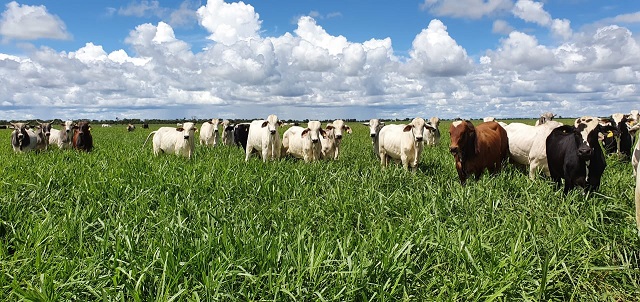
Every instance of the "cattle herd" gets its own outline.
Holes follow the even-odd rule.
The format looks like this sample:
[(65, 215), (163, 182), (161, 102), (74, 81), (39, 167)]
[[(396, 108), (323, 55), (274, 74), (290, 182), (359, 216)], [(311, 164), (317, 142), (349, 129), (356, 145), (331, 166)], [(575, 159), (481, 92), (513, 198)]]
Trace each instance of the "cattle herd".
[[(559, 188), (564, 183), (564, 194), (578, 186), (587, 191), (598, 190), (606, 165), (605, 154), (616, 154), (621, 158), (631, 162), (636, 180), (635, 197), (637, 226), (640, 235), (640, 174), (637, 170), (640, 162), (640, 143), (636, 142), (634, 148), (635, 133), (640, 127), (640, 113), (633, 109), (630, 114), (613, 114), (610, 118), (580, 117), (570, 126), (553, 120), (555, 115), (551, 113), (543, 113), (533, 126), (516, 122), (508, 124), (495, 121), (494, 117), (486, 117), (483, 122), (474, 126), (469, 120), (454, 120), (448, 128), (451, 140), (449, 150), (453, 157), (460, 183), (464, 185), (469, 177), (473, 176), (477, 179), (487, 170), (492, 174), (498, 173), (508, 161), (518, 165), (528, 166), (530, 179), (534, 179), (541, 172), (552, 179)], [(285, 124), (275, 115), (269, 115), (266, 119), (232, 125), (229, 120), (213, 119), (202, 124), (199, 130), (199, 143), (204, 146), (235, 145), (244, 149), (246, 162), (255, 153), (265, 162), (289, 156), (309, 162), (320, 160), (338, 160), (343, 136), (353, 130), (342, 120), (336, 120), (323, 127), (320, 121), (309, 121), (306, 127), (291, 125), (280, 138), (278, 129)], [(417, 116), (409, 124), (386, 124), (377, 118), (363, 124), (369, 127), (373, 153), (385, 168), (391, 160), (401, 165), (405, 169), (417, 170), (424, 145), (438, 145), (440, 140), (439, 119), (435, 116), (427, 121)], [(26, 123), (11, 123), (11, 144), (16, 153), (45, 150), (51, 145), (64, 149), (71, 148), (88, 152), (92, 150), (93, 144), (89, 122), (62, 122), (60, 130), (52, 128), (52, 123), (38, 122), (34, 128)], [(148, 134), (143, 147), (152, 135), (153, 154), (170, 153), (190, 158), (194, 155), (197, 126), (190, 121), (173, 127), (162, 127)], [(126, 130), (133, 131), (136, 127), (130, 124)], [(221, 140), (218, 128), (222, 128)]]

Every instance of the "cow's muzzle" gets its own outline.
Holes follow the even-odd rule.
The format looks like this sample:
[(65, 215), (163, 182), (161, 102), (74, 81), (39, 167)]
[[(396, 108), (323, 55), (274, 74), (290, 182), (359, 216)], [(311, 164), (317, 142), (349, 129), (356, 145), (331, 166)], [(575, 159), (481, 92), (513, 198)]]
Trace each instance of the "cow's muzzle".
[(335, 138), (339, 140), (342, 138), (342, 135), (336, 135)]
[(371, 133), (370, 136), (371, 138), (375, 138), (376, 136), (376, 134), (375, 133)]
[(415, 138), (416, 142), (421, 142), (423, 139), (423, 137), (417, 137)]
[(185, 139), (189, 139), (190, 136), (189, 135), (185, 135), (184, 138)]
[(312, 139), (312, 143), (316, 144), (317, 143), (319, 142), (319, 139)]
[(449, 149), (450, 153), (453, 155), (455, 155), (459, 153), (460, 151), (458, 147), (452, 146)]
[(580, 146), (577, 151), (579, 158), (583, 160), (589, 160), (592, 154), (592, 149), (588, 146), (586, 144)]
[(270, 130), (270, 134), (272, 135), (276, 134), (276, 131), (274, 130)]

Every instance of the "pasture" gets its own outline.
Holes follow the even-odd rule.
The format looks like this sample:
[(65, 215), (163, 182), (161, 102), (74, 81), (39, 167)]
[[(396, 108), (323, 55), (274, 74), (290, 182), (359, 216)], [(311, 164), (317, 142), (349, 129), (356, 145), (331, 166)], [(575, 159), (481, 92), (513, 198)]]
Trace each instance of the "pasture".
[(103, 128), (93, 124), (94, 151), (89, 153), (53, 149), (43, 153), (14, 154), (10, 145), (10, 130), (0, 130), (0, 300), (123, 301), (334, 301), (527, 300), (628, 301), (640, 298), (640, 242), (635, 227), (632, 164), (609, 157), (600, 192), (586, 196), (578, 189), (565, 196), (547, 179), (529, 180), (526, 172), (510, 165), (499, 175), (469, 181), (466, 187), (460, 186), (449, 149), (448, 121), (441, 122), (442, 141), (438, 147), (425, 147), (417, 173), (410, 173), (394, 163), (384, 170), (373, 154), (367, 127), (349, 122), (354, 132), (344, 138), (340, 160), (308, 163), (290, 158), (265, 164), (255, 156), (245, 164), (243, 151), (234, 147), (207, 148), (197, 145), (194, 160), (168, 155), (153, 157), (150, 142), (142, 149), (144, 138), (159, 125), (127, 133), (125, 126)]

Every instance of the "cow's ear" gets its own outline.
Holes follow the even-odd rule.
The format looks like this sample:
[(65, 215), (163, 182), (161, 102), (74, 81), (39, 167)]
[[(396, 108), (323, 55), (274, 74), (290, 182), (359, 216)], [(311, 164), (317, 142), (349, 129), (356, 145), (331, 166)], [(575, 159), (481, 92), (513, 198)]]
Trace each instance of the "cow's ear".
[(303, 130), (301, 134), (301, 138), (302, 136), (303, 138), (307, 136), (309, 131), (311, 130), (308, 128), (307, 128)]
[(180, 127), (175, 129), (179, 132), (180, 132), (184, 131), (184, 128)]
[(431, 124), (426, 123), (428, 124), (425, 124), (424, 128), (428, 130), (435, 130), (435, 126), (434, 128)]
[(332, 125), (330, 124), (328, 124), (326, 128), (328, 130), (332, 130), (336, 128)]
[(385, 122), (380, 122), (380, 125), (384, 126), (385, 124)]
[(268, 121), (264, 121), (261, 126), (262, 127), (264, 128), (265, 127), (268, 125)]
[(9, 126), (8, 124), (8, 128), (11, 129), (16, 129), (16, 126), (12, 123), (11, 122)]
[(320, 133), (322, 136), (322, 137), (326, 139), (327, 138), (327, 134), (325, 130), (321, 129), (320, 128)]
[(193, 127), (193, 130), (196, 131), (199, 129), (197, 127)]
[(368, 122), (364, 122), (366, 123), (361, 123), (366, 126), (370, 126), (370, 123)]
[(350, 127), (345, 125), (344, 127), (343, 125), (343, 129), (345, 129), (347, 133), (351, 134), (352, 132), (351, 128)]
[(277, 123), (280, 127), (281, 126), (284, 124), (283, 122), (279, 120)]

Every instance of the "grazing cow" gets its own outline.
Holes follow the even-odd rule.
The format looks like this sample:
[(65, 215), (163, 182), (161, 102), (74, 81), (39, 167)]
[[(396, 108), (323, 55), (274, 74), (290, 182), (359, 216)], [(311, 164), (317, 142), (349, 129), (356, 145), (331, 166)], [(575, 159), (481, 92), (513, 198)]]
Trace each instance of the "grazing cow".
[(495, 117), (491, 116), (487, 116), (489, 117), (484, 117), (483, 120), (483, 122), (490, 122), (495, 121)]
[(550, 112), (545, 112), (547, 113), (543, 113), (537, 121), (536, 120), (535, 126), (546, 123), (547, 122), (553, 120), (554, 117), (556, 117), (556, 115)]
[(149, 138), (149, 137), (153, 135), (153, 152), (156, 156), (162, 153), (174, 154), (178, 156), (183, 156), (191, 159), (193, 156), (195, 148), (195, 132), (197, 129), (194, 123), (190, 122), (185, 122), (182, 126), (177, 128), (169, 127), (160, 127), (158, 130), (150, 132), (142, 146), (144, 146)]
[(529, 176), (531, 180), (534, 180), (539, 170), (542, 170), (548, 177), (550, 174), (547, 160), (546, 147), (546, 138), (553, 129), (562, 125), (562, 123), (555, 121), (549, 121), (537, 126), (533, 126), (521, 123), (512, 123), (503, 127), (507, 133), (509, 144), (509, 152), (511, 161), (523, 165), (529, 165)]
[(266, 120), (256, 120), (252, 121), (249, 129), (245, 154), (245, 161), (248, 161), (251, 154), (255, 152), (259, 153), (261, 155), (263, 162), (270, 160), (276, 160), (280, 158), (282, 146), (281, 140), (277, 130), (281, 126), (282, 122), (278, 120), (277, 116), (272, 114), (268, 116)]
[(334, 121), (335, 122), (327, 124), (327, 129), (329, 126), (333, 127), (334, 135), (335, 139), (334, 140), (334, 144), (333, 148), (328, 148), (322, 147), (328, 151), (324, 156), (327, 158), (336, 160), (339, 158), (340, 150), (341, 145), (343, 136), (343, 131), (347, 133), (351, 134), (352, 132), (351, 128), (345, 124), (343, 120), (339, 119)]
[(11, 143), (14, 151), (18, 153), (26, 152), (36, 150), (37, 143), (38, 139), (36, 133), (32, 130), (31, 130), (29, 125), (25, 123), (10, 123), (10, 128), (14, 130), (11, 135)]
[(368, 126), (370, 130), (370, 135), (372, 142), (374, 155), (379, 158), (379, 133), (382, 128), (385, 124), (384, 122), (380, 122), (379, 119), (372, 119), (368, 122), (363, 123), (363, 125)]
[(7, 125), (0, 125), (0, 129), (7, 129), (8, 128)]
[(231, 125), (229, 120), (225, 119), (222, 123), (222, 144), (226, 146), (230, 146), (233, 145), (234, 141), (234, 126), (232, 123)]
[(135, 125), (131, 124), (128, 124), (127, 127), (127, 131), (130, 132), (131, 132), (135, 130)]
[(507, 133), (501, 125), (495, 122), (484, 122), (475, 127), (469, 120), (456, 121), (451, 124), (449, 131), (451, 139), (450, 150), (455, 160), (455, 165), (461, 184), (464, 185), (468, 177), (473, 174), (477, 180), (486, 169), (493, 175), (501, 170), (503, 162), (508, 158), (509, 152), (509, 141)]
[(74, 148), (79, 150), (88, 152), (92, 151), (93, 147), (93, 140), (90, 131), (90, 127), (89, 122), (81, 121), (74, 127), (74, 131), (72, 140), (72, 144)]
[(431, 146), (435, 146), (439, 144), (441, 138), (441, 134), (439, 129), (440, 119), (437, 117), (432, 117), (427, 124), (432, 126), (432, 128), (427, 128), (427, 132), (425, 134), (425, 144)]
[(234, 142), (238, 147), (240, 146), (245, 150), (247, 149), (246, 148), (248, 136), (249, 131), (250, 123), (239, 123), (234, 126)]
[(199, 135), (200, 139), (199, 141), (201, 145), (212, 146), (217, 146), (219, 139), (218, 127), (219, 123), (219, 119), (215, 118), (202, 124)]
[(379, 156), (383, 167), (387, 167), (389, 159), (400, 160), (403, 166), (407, 171), (411, 166), (412, 170), (416, 170), (420, 160), (423, 147), (423, 137), (424, 129), (433, 127), (425, 123), (424, 119), (418, 117), (413, 119), (410, 124), (394, 125), (386, 125), (380, 130), (379, 147)]
[(73, 121), (66, 121), (61, 124), (63, 130), (52, 129), (50, 130), (51, 134), (49, 138), (49, 145), (56, 145), (60, 149), (67, 149), (71, 148), (72, 144), (73, 130), (74, 125)]
[(321, 145), (320, 138), (327, 136), (326, 132), (321, 128), (322, 126), (319, 121), (309, 121), (306, 129), (299, 126), (293, 126), (284, 132), (282, 142), (283, 150), (285, 153), (297, 158), (302, 158), (305, 162), (309, 162), (321, 159)]

